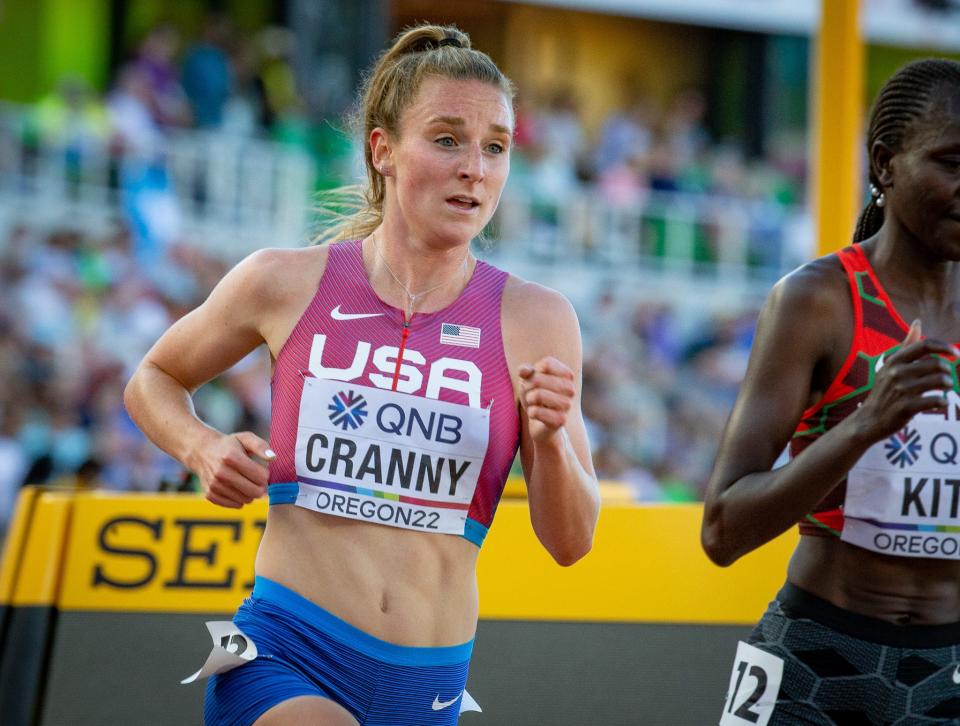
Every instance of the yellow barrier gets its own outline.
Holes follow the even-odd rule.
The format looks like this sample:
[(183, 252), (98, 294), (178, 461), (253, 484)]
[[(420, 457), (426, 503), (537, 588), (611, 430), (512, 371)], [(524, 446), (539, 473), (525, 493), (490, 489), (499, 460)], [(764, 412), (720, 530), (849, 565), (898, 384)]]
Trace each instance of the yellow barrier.
[[(258, 502), (239, 511), (217, 508), (197, 496), (43, 492), (35, 498), (29, 528), (18, 518), (9, 539), (0, 578), (2, 604), (27, 605), (55, 604), (63, 611), (231, 612), (252, 586), (254, 556), (267, 514), (267, 502)], [(756, 620), (784, 578), (787, 558), (797, 536), (791, 532), (725, 570), (709, 563), (699, 546), (700, 505), (645, 506), (621, 504), (604, 506), (593, 552), (572, 568), (559, 568), (535, 539), (525, 502), (504, 500), (478, 562), (482, 619), (748, 624)], [(17, 574), (10, 569), (19, 558)]]
[(748, 624), (756, 621), (785, 578), (787, 560), (797, 541), (793, 530), (726, 569), (712, 565), (701, 549), (699, 535), (702, 505), (616, 505), (603, 507), (592, 553), (571, 568), (559, 568), (535, 540), (525, 505), (502, 505), (480, 557), (481, 618), (592, 621)]
[(35, 501), (40, 489), (33, 487), (25, 487), (20, 493), (4, 546), (2, 560), (0, 560), (0, 605), (5, 605), (11, 602), (19, 571), (23, 552), (23, 547), (26, 542), (30, 526)]
[(69, 534), (69, 520), (73, 502), (70, 494), (45, 492), (37, 497), (30, 522), (30, 529), (24, 542), (20, 562), (20, 570), (10, 604), (21, 607), (47, 606), (55, 603), (60, 579), (63, 573), (63, 550)]

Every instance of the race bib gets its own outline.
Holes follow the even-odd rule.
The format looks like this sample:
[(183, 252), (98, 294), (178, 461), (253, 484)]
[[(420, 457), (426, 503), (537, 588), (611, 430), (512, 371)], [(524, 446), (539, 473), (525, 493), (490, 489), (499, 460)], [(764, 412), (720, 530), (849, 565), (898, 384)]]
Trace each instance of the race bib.
[(783, 674), (784, 661), (779, 657), (758, 648), (745, 642), (739, 641), (735, 661), (719, 726), (766, 726), (774, 712)]
[(947, 414), (926, 414), (915, 416), (907, 426), (886, 440), (871, 446), (848, 474), (844, 513), (843, 540), (872, 551), (890, 555), (944, 559), (960, 559), (960, 422), (956, 421), (957, 394), (950, 392)]
[(328, 379), (305, 378), (301, 401), (295, 457), (299, 490), (296, 505), (326, 514), (415, 530), (462, 535), (488, 445), (490, 409), (477, 408)]
[(212, 675), (226, 672), (255, 659), (258, 654), (257, 648), (253, 641), (245, 634), (231, 621), (206, 621), (206, 625), (213, 644), (212, 649), (201, 669), (179, 682), (183, 684), (189, 684)]

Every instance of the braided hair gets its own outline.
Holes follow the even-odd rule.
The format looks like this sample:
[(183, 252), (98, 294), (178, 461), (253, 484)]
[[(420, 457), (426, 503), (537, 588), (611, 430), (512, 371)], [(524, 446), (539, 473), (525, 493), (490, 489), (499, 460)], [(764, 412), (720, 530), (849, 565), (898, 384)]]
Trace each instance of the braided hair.
[[(960, 88), (960, 63), (944, 59), (924, 59), (907, 64), (894, 74), (882, 87), (876, 99), (871, 113), (866, 143), (868, 155), (876, 142), (882, 143), (894, 153), (901, 151), (904, 141), (914, 122), (928, 113), (937, 98), (936, 92), (944, 83)], [(877, 195), (871, 195), (871, 199), (858, 218), (853, 242), (860, 242), (876, 234), (884, 222), (884, 210), (877, 203)], [(869, 180), (873, 188), (882, 192), (878, 172), (870, 157)]]

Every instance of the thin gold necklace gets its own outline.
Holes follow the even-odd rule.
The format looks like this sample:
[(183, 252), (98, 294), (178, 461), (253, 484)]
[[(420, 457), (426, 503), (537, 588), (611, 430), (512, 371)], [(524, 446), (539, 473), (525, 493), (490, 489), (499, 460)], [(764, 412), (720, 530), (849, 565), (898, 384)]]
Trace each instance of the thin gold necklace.
[(452, 277), (416, 294), (412, 293), (393, 271), (387, 262), (380, 249), (379, 241), (375, 232), (372, 236), (374, 251), (392, 278), (397, 283), (407, 296), (408, 304), (407, 308), (404, 310), (405, 322), (409, 322), (412, 317), (414, 305), (417, 299), (421, 298), (434, 291), (435, 291), (448, 284), (458, 276), (465, 276), (470, 252), (468, 248), (457, 275)]

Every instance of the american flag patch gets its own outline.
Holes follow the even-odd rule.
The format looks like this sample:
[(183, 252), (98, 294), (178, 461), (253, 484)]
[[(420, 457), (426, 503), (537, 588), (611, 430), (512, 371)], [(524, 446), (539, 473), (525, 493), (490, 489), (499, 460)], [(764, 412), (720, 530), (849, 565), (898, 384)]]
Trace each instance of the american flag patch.
[(473, 348), (479, 348), (481, 328), (447, 323), (441, 325), (440, 343), (450, 345)]

